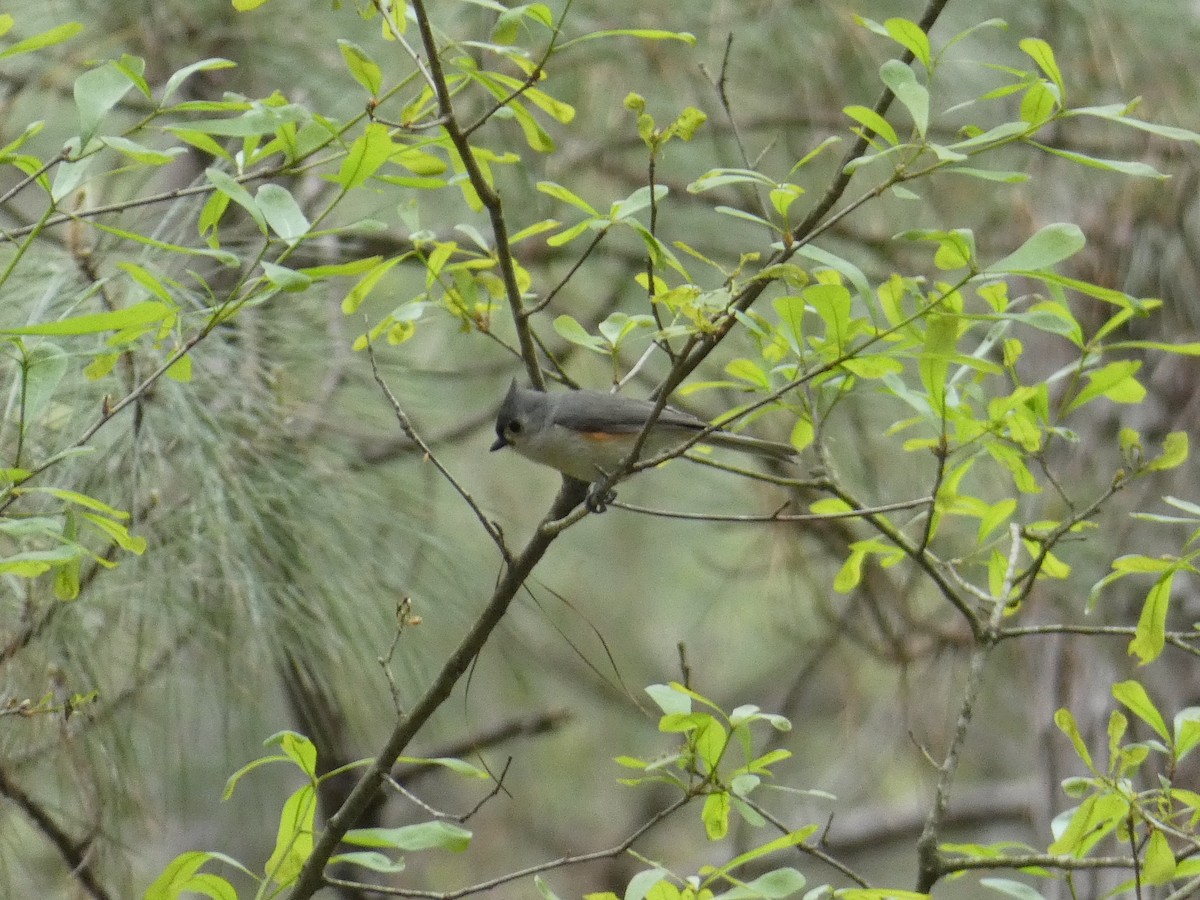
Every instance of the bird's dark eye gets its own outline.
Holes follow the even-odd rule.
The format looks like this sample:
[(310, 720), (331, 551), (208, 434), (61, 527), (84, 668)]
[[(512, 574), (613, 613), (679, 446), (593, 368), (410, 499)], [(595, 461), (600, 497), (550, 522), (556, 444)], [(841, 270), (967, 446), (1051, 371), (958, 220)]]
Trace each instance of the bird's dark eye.
[(513, 421), (507, 424), (507, 431), (512, 434), (519, 434), (522, 430), (522, 424), (518, 421)]

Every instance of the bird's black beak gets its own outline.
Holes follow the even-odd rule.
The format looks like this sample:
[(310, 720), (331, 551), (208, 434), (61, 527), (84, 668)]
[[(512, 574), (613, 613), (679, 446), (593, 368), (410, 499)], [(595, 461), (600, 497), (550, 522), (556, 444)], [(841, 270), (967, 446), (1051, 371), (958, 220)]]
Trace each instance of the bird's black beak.
[(490, 451), (496, 451), (508, 446), (508, 442), (503, 434), (499, 434), (496, 440), (490, 447)]

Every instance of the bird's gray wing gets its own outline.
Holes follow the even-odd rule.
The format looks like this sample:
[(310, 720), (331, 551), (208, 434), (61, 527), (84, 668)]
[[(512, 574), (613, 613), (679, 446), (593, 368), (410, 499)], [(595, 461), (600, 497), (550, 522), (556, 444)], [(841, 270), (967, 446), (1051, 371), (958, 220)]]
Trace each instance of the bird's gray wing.
[[(553, 419), (559, 424), (576, 431), (602, 431), (628, 433), (641, 431), (655, 407), (655, 402), (598, 391), (586, 391), (586, 404), (581, 405), (578, 401), (585, 398), (576, 397), (574, 403), (564, 403), (560, 399)], [(707, 422), (666, 406), (656, 420), (656, 424), (696, 430), (707, 427)], [(561, 398), (568, 398), (570, 394), (564, 394)]]

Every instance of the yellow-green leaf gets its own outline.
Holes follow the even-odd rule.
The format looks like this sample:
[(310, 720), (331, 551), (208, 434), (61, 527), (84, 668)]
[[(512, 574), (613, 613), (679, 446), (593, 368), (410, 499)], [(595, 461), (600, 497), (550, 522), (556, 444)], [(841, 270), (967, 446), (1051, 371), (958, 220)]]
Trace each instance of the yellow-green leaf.
[(0, 328), (0, 333), (30, 335), (84, 335), (152, 325), (161, 322), (176, 313), (174, 307), (161, 302), (147, 301), (116, 310), (78, 316), (49, 323), (19, 327)]

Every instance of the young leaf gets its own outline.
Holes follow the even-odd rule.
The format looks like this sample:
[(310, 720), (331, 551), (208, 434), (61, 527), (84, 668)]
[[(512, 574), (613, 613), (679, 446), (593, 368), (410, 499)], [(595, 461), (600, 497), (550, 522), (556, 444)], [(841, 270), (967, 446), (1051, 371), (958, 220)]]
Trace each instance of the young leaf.
[(314, 826), (316, 810), (316, 798), (314, 786), (308, 784), (295, 791), (285, 803), (281, 813), (275, 848), (265, 866), (266, 875), (282, 886), (294, 882), (312, 852), (314, 841)]
[(470, 831), (452, 823), (436, 820), (429, 822), (392, 828), (371, 828), (353, 829), (347, 832), (343, 840), (352, 845), (370, 847), (385, 847), (408, 851), (415, 851), (436, 848), (459, 852), (466, 851), (473, 837)]
[(130, 305), (122, 309), (83, 315), (48, 323), (12, 328), (0, 328), (0, 333), (26, 335), (85, 335), (148, 326), (159, 323), (175, 315), (174, 307), (162, 302), (149, 301)]
[(205, 172), (206, 177), (220, 192), (247, 211), (258, 226), (261, 232), (265, 235), (268, 231), (267, 221), (258, 204), (246, 189), (234, 178), (222, 170), (215, 168), (207, 168)]
[(338, 39), (338, 45), (348, 69), (353, 77), (373, 96), (378, 96), (382, 85), (382, 71), (379, 66), (361, 46), (348, 40)]
[(721, 840), (728, 832), (730, 805), (730, 798), (727, 792), (719, 791), (708, 795), (703, 805), (701, 816), (704, 823), (707, 837), (711, 841)]
[(80, 141), (82, 146), (86, 146), (96, 132), (102, 119), (124, 96), (134, 84), (127, 75), (110, 62), (86, 72), (77, 79), (74, 85), (74, 97), (80, 119)]
[(1145, 722), (1165, 741), (1169, 741), (1170, 737), (1165, 722), (1143, 687), (1138, 681), (1128, 680), (1112, 686), (1112, 693), (1114, 698), (1126, 706), (1132, 712)]
[(209, 58), (188, 65), (173, 73), (169, 78), (164, 88), (162, 100), (165, 103), (187, 78), (199, 71), (210, 71), (228, 68), (236, 67), (237, 63), (223, 58)]
[(916, 77), (911, 68), (898, 60), (889, 60), (881, 66), (880, 73), (881, 79), (908, 111), (920, 136), (924, 137), (928, 126), (929, 110), (929, 97), (927, 89), (916, 81)]
[(255, 196), (255, 203), (270, 226), (280, 238), (290, 245), (294, 245), (310, 230), (310, 225), (299, 205), (288, 190), (278, 184), (268, 183), (261, 186)]
[(562, 337), (572, 343), (596, 352), (607, 352), (606, 342), (601, 338), (591, 334), (576, 320), (571, 316), (564, 314), (557, 317), (553, 323), (554, 330)]
[(1043, 227), (1012, 253), (986, 267), (982, 272), (992, 274), (1006, 272), (1024, 272), (1048, 268), (1074, 255), (1085, 246), (1086, 240), (1082, 231), (1076, 224), (1058, 223)]
[(1171, 569), (1158, 579), (1147, 594), (1135, 631), (1135, 636), (1129, 644), (1128, 653), (1138, 657), (1140, 665), (1145, 665), (1157, 658), (1161, 653), (1165, 643), (1165, 624), (1170, 602), (1171, 589), (1176, 570)]
[(334, 180), (341, 185), (344, 191), (349, 191), (359, 186), (369, 179), (382, 165), (393, 157), (394, 146), (387, 127), (377, 122), (371, 122), (352, 144)]
[(899, 139), (893, 127), (884, 118), (868, 107), (857, 105), (844, 107), (843, 112), (848, 116), (858, 122), (893, 146), (898, 145)]
[(1066, 94), (1065, 85), (1052, 49), (1046, 41), (1038, 38), (1026, 38), (1019, 42), (1019, 48), (1032, 58), (1042, 71), (1055, 84), (1060, 99), (1065, 104)]
[(69, 40), (84, 30), (84, 26), (78, 22), (68, 22), (15, 43), (0, 51), (0, 59), (4, 59), (9, 57), (42, 49)]
[(884, 26), (889, 36), (910, 51), (913, 55), (927, 70), (931, 68), (931, 56), (929, 38), (917, 23), (901, 18), (889, 18), (884, 22)]

